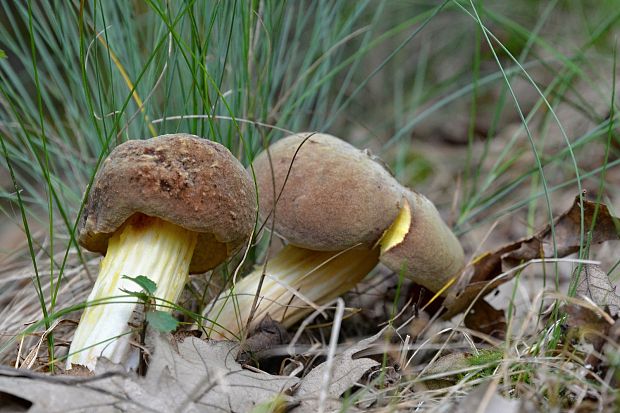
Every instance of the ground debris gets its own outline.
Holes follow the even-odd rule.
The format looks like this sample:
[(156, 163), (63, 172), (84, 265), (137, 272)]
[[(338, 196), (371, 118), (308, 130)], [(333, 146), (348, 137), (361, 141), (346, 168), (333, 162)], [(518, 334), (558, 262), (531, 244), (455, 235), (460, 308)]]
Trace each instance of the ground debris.
[(571, 299), (564, 307), (566, 315), (565, 325), (568, 329), (568, 337), (573, 339), (577, 338), (591, 345), (594, 351), (590, 352), (583, 363), (591, 369), (597, 368), (606, 362), (606, 357), (601, 358), (602, 350), (607, 342), (617, 343), (617, 338), (613, 338), (617, 330), (620, 299), (611, 283), (607, 274), (597, 265), (585, 265), (581, 268), (576, 269), (573, 276), (573, 283), (577, 284), (575, 299)]
[(259, 363), (265, 354), (266, 351), (270, 350), (274, 347), (288, 343), (289, 337), (287, 331), (281, 324), (274, 320), (267, 314), (260, 322), (256, 328), (244, 342), (242, 342), (236, 359), (239, 364), (246, 364), (250, 362)]
[[(354, 345), (345, 350), (334, 358), (329, 388), (329, 396), (338, 397), (358, 382), (367, 371), (380, 364), (376, 361), (367, 357), (356, 358), (356, 354), (368, 349), (383, 335), (383, 331), (373, 336), (360, 341)], [(302, 396), (317, 394), (320, 390), (325, 376), (325, 371), (328, 367), (327, 362), (324, 362), (313, 369), (303, 378), (295, 391), (295, 395)]]
[(180, 411), (187, 412), (216, 411), (251, 411), (256, 405), (276, 400), (292, 405), (293, 399), (285, 393), (300, 380), (294, 377), (278, 376), (244, 370), (233, 358), (239, 344), (222, 341), (204, 341), (192, 336), (176, 344), (177, 350), (167, 336), (152, 335), (155, 350), (145, 377), (119, 371), (112, 365), (103, 364), (105, 371), (92, 377), (52, 376), (0, 367), (0, 393), (32, 405), (28, 411), (32, 413), (53, 411), (104, 412)]
[(471, 365), (469, 361), (471, 354), (464, 352), (454, 352), (440, 357), (436, 360), (423, 371), (420, 376), (425, 388), (436, 389), (446, 387), (455, 383), (460, 379), (460, 377)]
[[(581, 220), (582, 215), (580, 198), (578, 195), (570, 208), (554, 220), (554, 231), (552, 232), (550, 224), (533, 236), (503, 246), (493, 251), (481, 254), (470, 263), (457, 283), (457, 287), (450, 289), (444, 302), (449, 311), (443, 317), (450, 317), (460, 312), (468, 306), (479, 293), (483, 296), (491, 292), (497, 287), (510, 280), (517, 273), (508, 271), (528, 261), (541, 258), (564, 257), (578, 251), (583, 242), (581, 231), (582, 227)], [(594, 244), (620, 239), (619, 230), (616, 226), (617, 218), (612, 216), (605, 204), (593, 202), (583, 199), (583, 226), (586, 232), (584, 236)]]
[(502, 396), (497, 392), (497, 388), (491, 384), (482, 385), (470, 393), (463, 399), (459, 401), (457, 407), (446, 403), (438, 409), (438, 412), (471, 413), (494, 413), (498, 412), (505, 413), (529, 413), (527, 408), (524, 409), (524, 403), (518, 400), (508, 399)]
[(578, 278), (578, 282), (576, 290), (576, 295), (586, 297), (591, 300), (597, 305), (607, 311), (615, 319), (620, 311), (620, 296), (616, 293), (615, 288), (611, 283), (607, 274), (597, 265), (585, 264), (581, 269), (580, 275), (577, 271), (574, 277)]
[(319, 395), (325, 383), (325, 378), (329, 377), (329, 381), (326, 401), (330, 409), (338, 411), (341, 405), (340, 396), (355, 385), (370, 370), (380, 365), (377, 361), (364, 357), (357, 357), (358, 354), (372, 347), (384, 334), (385, 329), (375, 335), (365, 339), (348, 348), (334, 358), (330, 374), (326, 371), (329, 367), (327, 362), (322, 363), (310, 371), (300, 382), (293, 394), (302, 402), (293, 412), (297, 413), (315, 411), (319, 401)]
[(464, 321), (466, 326), (469, 328), (488, 335), (494, 338), (501, 339), (505, 339), (506, 329), (506, 320), (504, 310), (496, 309), (486, 301), (481, 299), (476, 301), (471, 309), (467, 314)]

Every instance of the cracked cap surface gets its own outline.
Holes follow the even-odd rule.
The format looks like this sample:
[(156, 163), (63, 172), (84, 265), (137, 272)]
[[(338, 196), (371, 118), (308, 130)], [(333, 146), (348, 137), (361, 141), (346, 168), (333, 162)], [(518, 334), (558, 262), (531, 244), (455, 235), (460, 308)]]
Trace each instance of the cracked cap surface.
[(188, 134), (171, 134), (145, 140), (133, 140), (125, 142), (114, 149), (103, 163), (96, 175), (78, 229), (78, 240), (86, 249), (105, 254), (109, 237), (132, 215), (140, 213), (159, 218), (198, 233), (198, 240), (190, 267), (190, 272), (202, 272), (215, 267), (241, 246), (249, 238), (254, 225), (256, 206), (256, 197), (253, 183), (243, 166), (223, 145)]

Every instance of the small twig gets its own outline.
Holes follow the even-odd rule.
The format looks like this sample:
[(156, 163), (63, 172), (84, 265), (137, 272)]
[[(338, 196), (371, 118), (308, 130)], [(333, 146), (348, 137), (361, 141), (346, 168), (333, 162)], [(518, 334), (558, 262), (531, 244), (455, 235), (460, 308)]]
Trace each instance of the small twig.
[(25, 338), (25, 336), (22, 336), (20, 340), (20, 343), (18, 347), (18, 352), (17, 357), (15, 363), (15, 368), (17, 369), (20, 367), (19, 364), (21, 357), (22, 350)]
[(344, 300), (341, 298), (337, 298), (337, 306), (334, 318), (334, 323), (332, 327), (330, 338), (329, 349), (326, 362), (326, 367), (324, 371), (323, 380), (319, 396), (319, 413), (324, 413), (325, 406), (331, 379), (334, 359), (337, 347), (338, 339), (342, 320), (344, 312)]
[[(315, 311), (304, 319), (297, 330), (295, 334), (288, 345), (287, 350), (290, 355), (295, 354), (294, 347), (296, 343), (307, 326), (314, 321), (314, 320), (319, 314), (323, 313), (319, 311)], [(322, 308), (326, 308), (330, 306), (333, 301), (331, 301), (320, 307)]]
[(34, 363), (39, 352), (41, 346), (43, 342), (47, 337), (63, 320), (59, 319), (54, 322), (48, 329), (44, 331), (35, 347), (33, 348), (24, 360), (20, 367), (22, 369), (31, 369)]

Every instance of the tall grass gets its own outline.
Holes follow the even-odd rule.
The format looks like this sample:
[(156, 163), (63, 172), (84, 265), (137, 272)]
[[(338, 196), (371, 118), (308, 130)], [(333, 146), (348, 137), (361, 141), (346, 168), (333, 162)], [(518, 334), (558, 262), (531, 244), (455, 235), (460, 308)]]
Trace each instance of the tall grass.
[[(0, 330), (14, 336), (26, 321), (42, 320), (45, 327), (79, 303), (90, 282), (81, 272), (95, 266), (75, 241), (75, 230), (86, 193), (101, 162), (111, 149), (125, 140), (178, 132), (193, 133), (225, 144), (246, 166), (266, 144), (292, 131), (315, 130), (329, 132), (374, 148), (386, 157), (403, 183), (429, 189), (447, 217), (451, 208), (456, 230), (472, 254), (483, 240), (471, 235), (505, 218), (523, 215), (523, 236), (567, 206), (558, 204), (562, 194), (589, 189), (606, 202), (617, 200), (617, 190), (605, 181), (620, 163), (615, 105), (610, 89), (615, 86), (615, 57), (612, 53), (620, 13), (611, 1), (591, 2), (597, 10), (580, 2), (476, 1), (415, 2), (382, 0), (250, 1), (70, 1), (0, 2), (0, 49), (7, 53), (0, 61), (0, 130), (3, 176), (0, 204), (7, 227), (19, 229), (26, 241), (15, 248), (1, 245), (8, 283), (0, 279), (0, 300), (11, 315), (30, 297), (35, 309), (0, 323)], [(458, 128), (461, 142), (449, 146), (439, 133), (446, 124)], [(570, 107), (582, 123), (577, 125), (558, 108)], [(54, 359), (54, 334), (48, 335), (49, 359)], [(599, 148), (605, 156), (593, 163), (592, 148)], [(585, 227), (582, 259), (588, 250)], [(575, 26), (570, 31), (561, 24), (566, 19)], [(458, 155), (441, 152), (456, 147)], [(26, 270), (15, 269), (28, 260)]]

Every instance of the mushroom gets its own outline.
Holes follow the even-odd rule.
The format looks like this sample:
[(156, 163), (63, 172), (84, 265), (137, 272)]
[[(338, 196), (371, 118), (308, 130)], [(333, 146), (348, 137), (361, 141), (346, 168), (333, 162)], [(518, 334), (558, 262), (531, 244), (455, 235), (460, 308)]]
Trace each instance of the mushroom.
[(200, 273), (216, 267), (250, 238), (255, 221), (256, 197), (252, 180), (237, 159), (223, 145), (188, 134), (172, 134), (145, 140), (127, 141), (114, 149), (96, 174), (78, 229), (78, 240), (85, 249), (104, 254), (98, 277), (88, 299), (89, 304), (83, 313), (70, 348), (67, 365), (78, 364), (94, 369), (97, 358), (103, 356), (117, 363), (126, 361), (130, 353), (130, 321), (138, 303), (136, 298), (124, 296), (123, 291), (139, 291), (140, 287), (133, 281), (122, 277), (144, 275), (156, 283), (157, 309), (166, 310), (179, 298), (190, 273)]
[[(433, 290), (459, 272), (464, 264), (463, 251), (457, 239), (441, 219), (433, 204), (421, 195), (404, 188), (376, 158), (333, 136), (316, 133), (303, 133), (284, 138), (256, 157), (253, 164), (257, 182), (261, 220), (289, 245), (268, 261), (253, 322), (258, 322), (267, 313), (286, 327), (301, 319), (317, 305), (322, 305), (351, 289), (381, 260), (392, 269), (403, 273)], [(260, 266), (207, 307), (207, 332), (214, 338), (233, 338), (244, 330), (264, 269)]]

